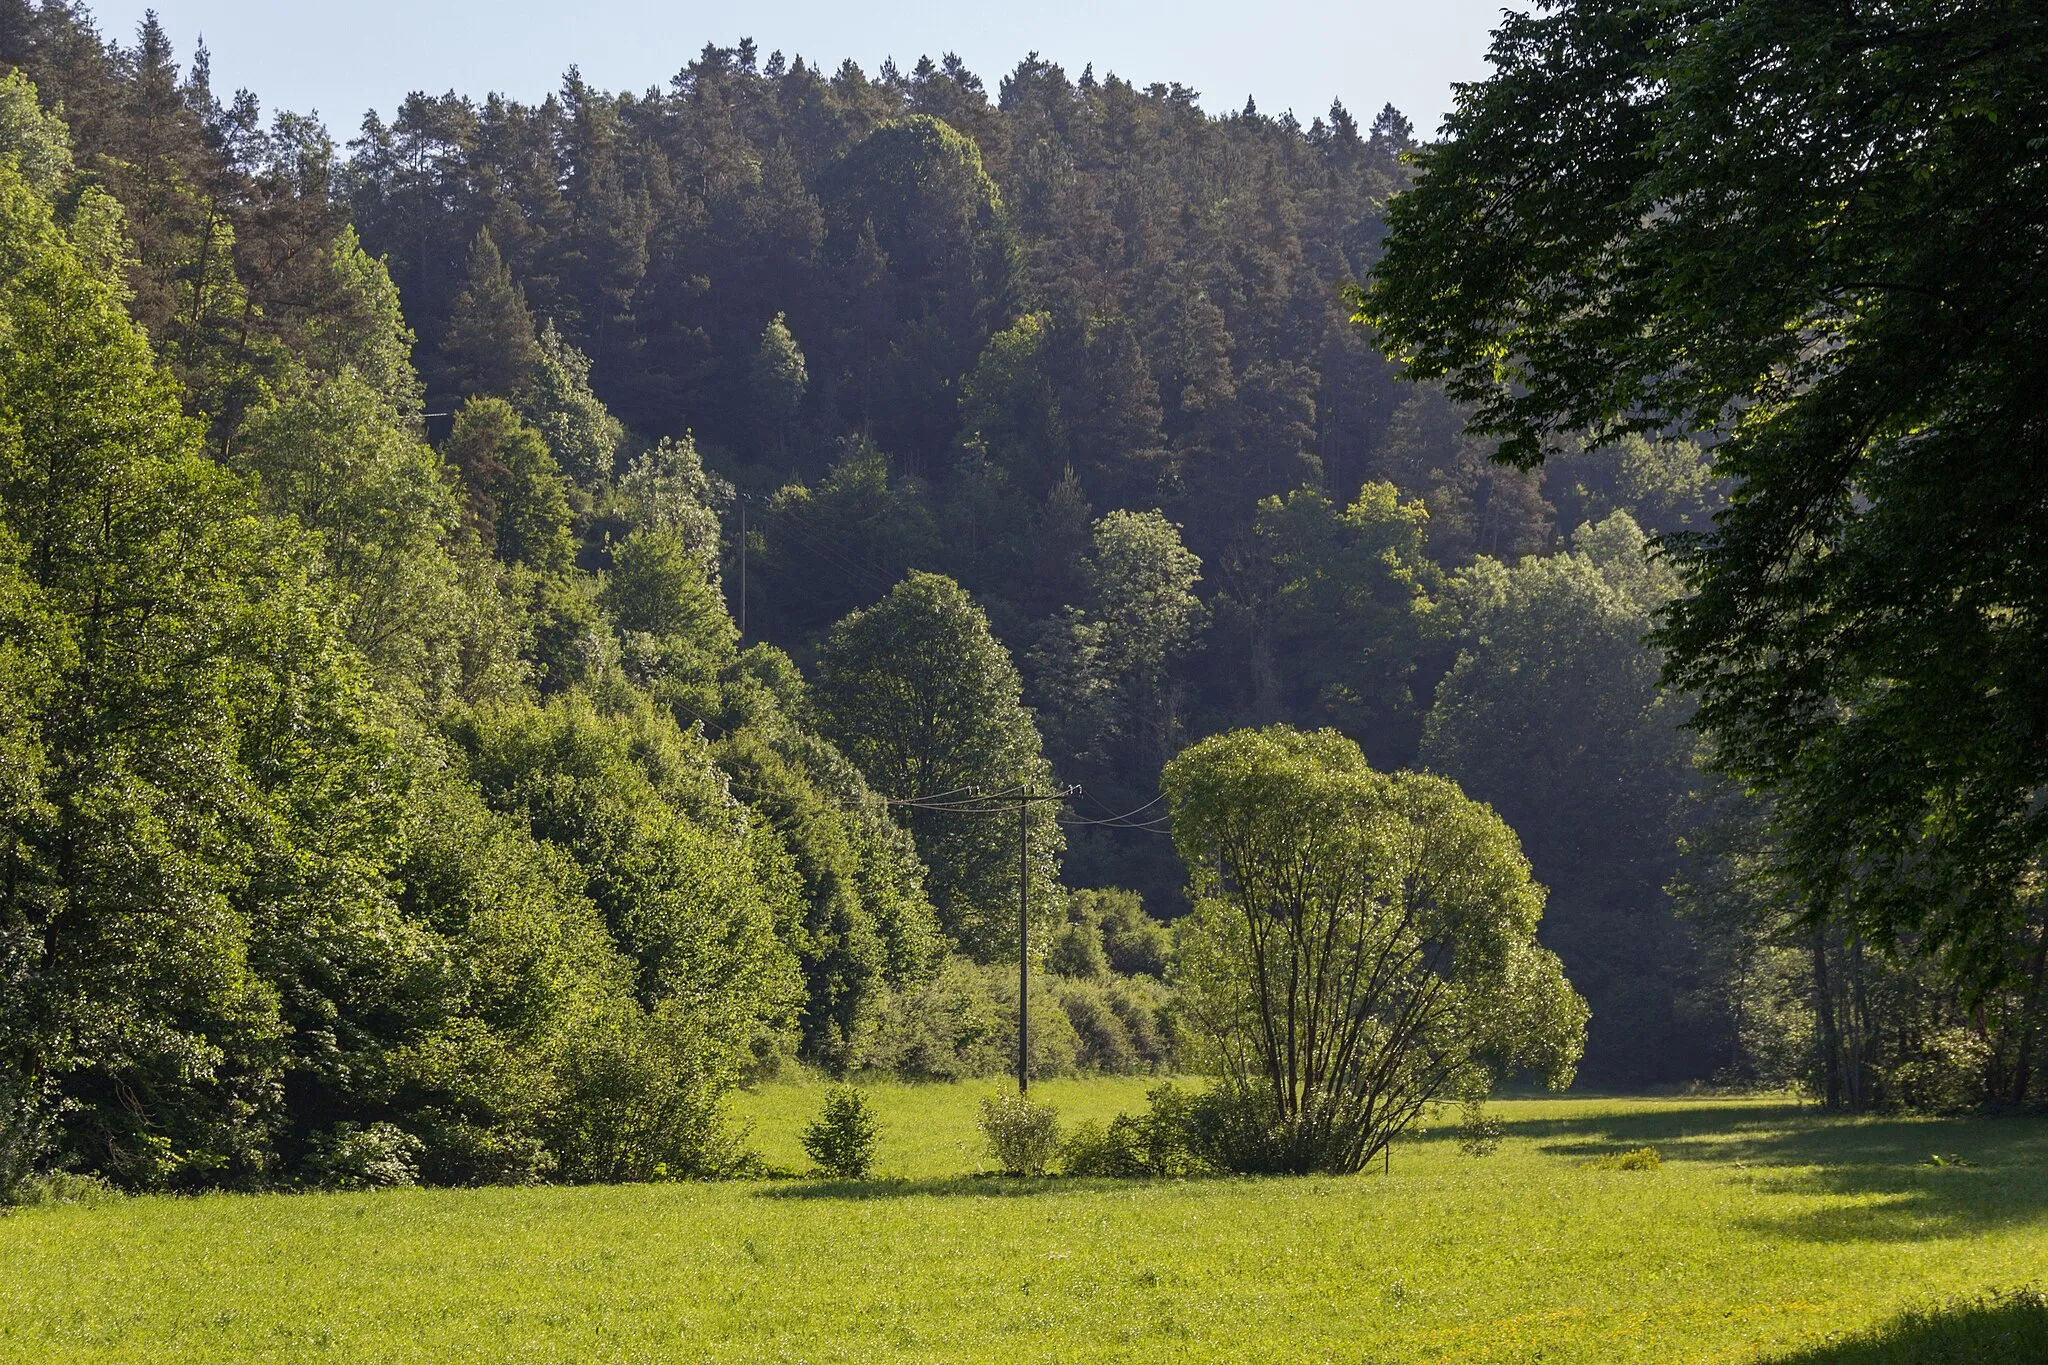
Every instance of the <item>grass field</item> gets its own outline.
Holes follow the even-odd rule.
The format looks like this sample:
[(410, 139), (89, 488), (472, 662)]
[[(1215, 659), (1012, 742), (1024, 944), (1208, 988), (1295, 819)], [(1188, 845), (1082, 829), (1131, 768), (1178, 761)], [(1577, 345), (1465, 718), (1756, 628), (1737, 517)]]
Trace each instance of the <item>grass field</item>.
[[(858, 1186), (816, 1182), (124, 1200), (99, 1207), (28, 1208), (0, 1221), (0, 1359), (131, 1361), (1189, 1360), (1902, 1362), (2048, 1359), (2041, 1313), (1998, 1302), (1929, 1322), (1897, 1315), (1932, 1300), (2048, 1278), (2048, 1123), (2031, 1119), (1832, 1121), (1790, 1104), (1762, 1101), (1525, 1101), (1500, 1104), (1509, 1137), (1493, 1157), (1463, 1156), (1447, 1129), (1396, 1146), (1390, 1170), (1353, 1178), (1114, 1182), (977, 1180), (973, 1106), (992, 1086), (876, 1087), (889, 1179)], [(797, 1135), (821, 1098), (815, 1088), (774, 1087), (741, 1097), (739, 1109), (771, 1162), (802, 1165)], [(1141, 1106), (1146, 1082), (1105, 1080), (1044, 1085), (1069, 1121)], [(1650, 1143), (1666, 1158), (1656, 1171), (1600, 1170), (1590, 1159)]]

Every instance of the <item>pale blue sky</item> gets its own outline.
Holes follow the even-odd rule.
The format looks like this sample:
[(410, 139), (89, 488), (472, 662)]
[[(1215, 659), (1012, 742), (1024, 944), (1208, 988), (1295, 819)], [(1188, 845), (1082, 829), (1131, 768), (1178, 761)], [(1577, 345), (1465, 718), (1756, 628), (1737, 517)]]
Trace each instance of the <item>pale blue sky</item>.
[(202, 34), (213, 53), (216, 91), (252, 88), (268, 109), (317, 110), (344, 140), (370, 106), (388, 112), (408, 90), (500, 91), (527, 100), (552, 91), (571, 62), (599, 87), (639, 89), (664, 84), (708, 40), (727, 46), (751, 35), (765, 55), (776, 49), (833, 67), (850, 55), (871, 73), (888, 56), (907, 69), (921, 53), (958, 52), (991, 88), (1032, 49), (1078, 74), (1088, 61), (1139, 83), (1178, 81), (1199, 90), (1211, 111), (1239, 108), (1250, 94), (1268, 114), (1292, 108), (1304, 124), (1337, 96), (1364, 121), (1390, 100), (1429, 132), (1449, 106), (1451, 82), (1483, 78), (1488, 37), (1506, 0), (1183, 0), (1179, 4), (1081, 0), (942, 4), (935, 0), (758, 0), (748, 6), (680, 0), (357, 0), (345, 4), (271, 0), (96, 0), (102, 33), (129, 41), (145, 8), (155, 8), (183, 58)]

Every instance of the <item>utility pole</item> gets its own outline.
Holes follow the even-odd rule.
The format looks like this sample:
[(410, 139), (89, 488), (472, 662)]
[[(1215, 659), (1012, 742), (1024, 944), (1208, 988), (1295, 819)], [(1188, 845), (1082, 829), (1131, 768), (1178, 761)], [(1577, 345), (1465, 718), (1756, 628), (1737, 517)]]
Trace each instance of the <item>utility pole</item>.
[(1019, 1027), (1017, 1071), (1020, 1097), (1028, 1093), (1029, 1071), (1029, 1011), (1028, 1000), (1029, 978), (1029, 903), (1028, 802), (1020, 800), (1017, 807), (1019, 836), (1020, 900), (1019, 921), (1020, 943), (1019, 970)]
[(1030, 981), (1029, 906), (1029, 807), (1046, 802), (1063, 802), (1080, 793), (1078, 785), (1051, 792), (1034, 794), (1025, 783), (1015, 787), (987, 793), (976, 787), (963, 788), (929, 797), (889, 800), (891, 806), (962, 815), (999, 816), (1015, 811), (1018, 821), (1019, 847), (1019, 926), (1017, 1078), (1020, 1096), (1028, 1093), (1030, 1069), (1029, 991)]
[(748, 558), (747, 505), (743, 496), (739, 505), (740, 516), (740, 554), (739, 630), (742, 641), (747, 636), (747, 566)]

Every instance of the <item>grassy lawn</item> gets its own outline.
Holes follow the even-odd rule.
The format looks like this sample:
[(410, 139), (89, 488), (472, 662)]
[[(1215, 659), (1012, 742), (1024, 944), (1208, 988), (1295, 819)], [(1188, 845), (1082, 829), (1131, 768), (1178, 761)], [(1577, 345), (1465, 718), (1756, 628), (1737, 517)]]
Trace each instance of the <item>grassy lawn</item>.
[[(876, 1087), (889, 1180), (854, 1187), (820, 1182), (127, 1200), (103, 1206), (29, 1209), (0, 1220), (0, 1359), (62, 1360), (632, 1361), (709, 1360), (1839, 1361), (1992, 1360), (2008, 1340), (2030, 1361), (2038, 1318), (1986, 1300), (1953, 1355), (1915, 1354), (1900, 1342), (1934, 1340), (1901, 1311), (1932, 1299), (2048, 1279), (2048, 1123), (2035, 1120), (1826, 1120), (1790, 1104), (1759, 1101), (1522, 1101), (1500, 1105), (1510, 1135), (1494, 1157), (1462, 1156), (1447, 1130), (1397, 1145), (1390, 1171), (1353, 1178), (1116, 1182), (975, 1180), (974, 1103), (989, 1086)], [(772, 1162), (801, 1165), (796, 1135), (820, 1101), (817, 1089), (779, 1086), (742, 1097), (739, 1109)], [(1070, 1121), (1140, 1107), (1146, 1081), (1089, 1081), (1042, 1087)], [(1589, 1158), (1649, 1143), (1666, 1157), (1657, 1171), (1598, 1170)], [(1883, 1343), (1849, 1339), (1891, 1322)], [(1932, 1152), (1970, 1164), (1924, 1165)]]

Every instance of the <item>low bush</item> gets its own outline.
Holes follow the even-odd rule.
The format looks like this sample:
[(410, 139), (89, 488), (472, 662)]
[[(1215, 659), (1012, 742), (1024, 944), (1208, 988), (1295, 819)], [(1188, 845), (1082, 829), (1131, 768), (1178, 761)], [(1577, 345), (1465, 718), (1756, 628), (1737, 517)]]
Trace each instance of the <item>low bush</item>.
[(1106, 1126), (1090, 1121), (1077, 1126), (1061, 1149), (1061, 1167), (1068, 1175), (1119, 1178), (1144, 1177), (1183, 1177), (1209, 1170), (1209, 1164), (1196, 1156), (1189, 1144), (1191, 1117), (1200, 1101), (1169, 1082), (1150, 1091), (1146, 1113), (1119, 1115)]
[(403, 1187), (418, 1183), (418, 1159), (424, 1146), (420, 1139), (385, 1121), (362, 1125), (345, 1121), (313, 1137), (303, 1169), (305, 1182), (316, 1188), (335, 1191)]
[(1006, 1029), (1002, 1006), (992, 989), (988, 973), (962, 957), (948, 959), (925, 986), (914, 992), (889, 995), (881, 1005), (872, 1039), (862, 1060), (863, 1065), (909, 1080), (954, 1080), (993, 1074), (1007, 1065), (1015, 1028)]
[(1043, 1175), (1061, 1149), (1061, 1132), (1056, 1110), (1020, 1095), (992, 1097), (982, 1100), (979, 1121), (990, 1154), (999, 1162), (1004, 1173), (1013, 1175)]
[(1654, 1171), (1660, 1168), (1662, 1163), (1661, 1154), (1655, 1146), (1645, 1146), (1624, 1152), (1594, 1158), (1588, 1164), (1595, 1169), (1623, 1171)]
[(68, 1205), (94, 1207), (121, 1199), (121, 1192), (107, 1180), (97, 1175), (55, 1171), (35, 1176), (19, 1183), (0, 1201), (0, 1205), (35, 1206)]
[(849, 1084), (829, 1088), (821, 1114), (802, 1134), (802, 1144), (821, 1173), (831, 1177), (854, 1180), (866, 1179), (873, 1169), (879, 1138), (879, 1126), (865, 1094)]

